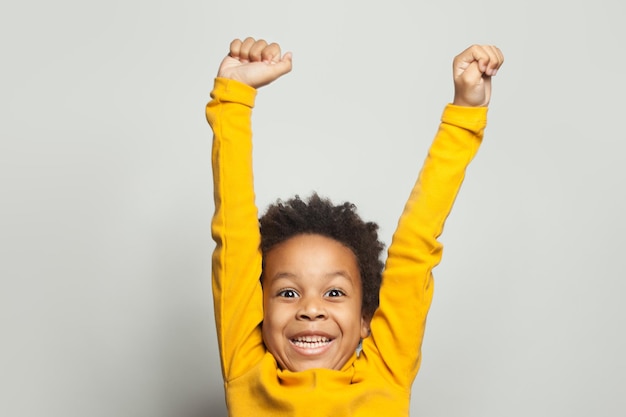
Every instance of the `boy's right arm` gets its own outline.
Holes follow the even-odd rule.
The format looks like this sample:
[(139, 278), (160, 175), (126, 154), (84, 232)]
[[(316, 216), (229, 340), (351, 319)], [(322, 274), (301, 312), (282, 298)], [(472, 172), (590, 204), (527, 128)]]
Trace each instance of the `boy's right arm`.
[(212, 260), (213, 292), (215, 314), (223, 376), (226, 381), (242, 374), (252, 362), (260, 358), (264, 352), (259, 326), (263, 319), (261, 289), (259, 281), (261, 271), (260, 238), (253, 186), (251, 114), (257, 88), (267, 84), (291, 69), (290, 55), (281, 56), (279, 46), (248, 38), (243, 42), (236, 40), (231, 43), (230, 54), (222, 61), (206, 111), (207, 119), (214, 132), (212, 156), (214, 187), (215, 211), (212, 222), (212, 235), (216, 245)]

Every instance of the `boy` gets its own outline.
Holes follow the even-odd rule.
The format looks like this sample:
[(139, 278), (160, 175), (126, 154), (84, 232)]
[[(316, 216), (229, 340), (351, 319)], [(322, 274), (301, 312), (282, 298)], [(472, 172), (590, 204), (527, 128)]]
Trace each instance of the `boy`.
[(433, 289), (431, 269), (440, 261), (442, 246), (437, 241), (468, 167), (482, 139), (491, 89), (491, 79), (503, 62), (501, 51), (493, 46), (471, 46), (453, 60), (455, 95), (453, 104), (446, 106), (438, 132), (394, 235), (381, 281), (380, 245), (374, 224), (361, 221), (351, 204), (335, 206), (315, 195), (305, 202), (297, 198), (271, 206), (259, 222), (254, 200), (252, 165), (251, 116), (256, 90), (291, 71), (291, 53), (281, 54), (280, 46), (251, 38), (231, 42), (229, 55), (221, 63), (206, 114), (214, 133), (212, 154), (215, 204), (212, 233), (217, 246), (213, 255), (213, 295), (227, 405), (230, 416), (408, 416), (411, 387), (421, 361), (420, 349)]

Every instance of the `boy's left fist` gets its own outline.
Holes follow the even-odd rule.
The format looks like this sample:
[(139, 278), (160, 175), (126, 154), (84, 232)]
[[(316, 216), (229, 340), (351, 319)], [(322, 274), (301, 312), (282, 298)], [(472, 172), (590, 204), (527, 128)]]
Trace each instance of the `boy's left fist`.
[(491, 77), (496, 75), (498, 70), (504, 62), (504, 57), (499, 48), (491, 45), (473, 45), (468, 48), (455, 57), (453, 64), (453, 74), (455, 89), (455, 94), (453, 104), (463, 106), (469, 106), (473, 107), (486, 106), (489, 104), (491, 95)]

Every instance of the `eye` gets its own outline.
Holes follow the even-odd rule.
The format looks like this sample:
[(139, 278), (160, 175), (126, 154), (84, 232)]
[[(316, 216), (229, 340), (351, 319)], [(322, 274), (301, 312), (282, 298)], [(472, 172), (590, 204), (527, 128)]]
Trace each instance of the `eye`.
[(279, 297), (288, 298), (294, 298), (298, 297), (298, 295), (296, 291), (292, 289), (286, 289), (279, 291), (278, 294)]
[(342, 291), (338, 289), (332, 289), (328, 291), (327, 291), (325, 295), (325, 296), (330, 297), (340, 297), (345, 295), (346, 294)]

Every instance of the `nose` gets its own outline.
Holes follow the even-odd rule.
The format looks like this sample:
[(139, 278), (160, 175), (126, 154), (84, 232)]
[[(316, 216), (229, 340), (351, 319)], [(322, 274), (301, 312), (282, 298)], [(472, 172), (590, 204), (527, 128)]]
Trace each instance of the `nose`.
[(323, 320), (327, 318), (327, 312), (323, 304), (323, 300), (311, 297), (307, 299), (303, 299), (297, 313), (297, 318), (300, 320), (306, 320), (310, 321), (319, 320)]

